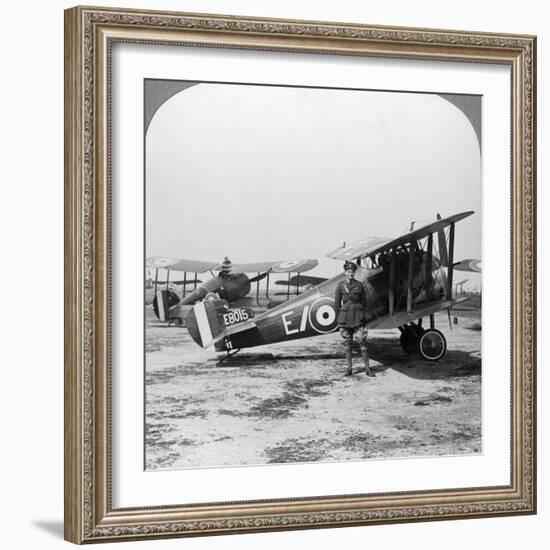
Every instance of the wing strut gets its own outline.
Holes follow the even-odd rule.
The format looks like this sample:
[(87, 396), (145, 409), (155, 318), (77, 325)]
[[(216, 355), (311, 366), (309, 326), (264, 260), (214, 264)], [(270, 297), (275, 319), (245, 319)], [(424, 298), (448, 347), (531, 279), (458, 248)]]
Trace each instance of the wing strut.
[(408, 269), (407, 278), (407, 312), (410, 313), (412, 312), (412, 308), (413, 294), (412, 288), (413, 280), (413, 256), (414, 254), (412, 241), (409, 247)]
[(155, 297), (157, 293), (158, 277), (158, 268), (156, 268), (155, 271), (155, 283), (154, 287)]
[(452, 299), (453, 270), (454, 245), (455, 225), (453, 222), (450, 226), (448, 256), (449, 264), (448, 262), (447, 287), (447, 298)]
[(392, 316), (394, 311), (395, 303), (395, 289), (396, 267), (396, 259), (395, 248), (391, 248), (390, 263), (389, 288), (388, 294), (389, 310), (389, 315)]
[(427, 299), (429, 300), (431, 298), (432, 280), (432, 273), (433, 265), (432, 267), (433, 255), (433, 234), (428, 235), (427, 254), (426, 270), (425, 279), (425, 283), (424, 287)]
[[(440, 229), (437, 233), (438, 233), (438, 240), (439, 250), (440, 264), (444, 266), (448, 265), (447, 245), (445, 235), (444, 229)], [(438, 212), (437, 219), (439, 220), (442, 218)]]
[(287, 300), (290, 299), (290, 285), (291, 273), (289, 270), (288, 275), (287, 292)]
[(186, 288), (187, 276), (187, 272), (184, 272), (184, 277), (183, 294), (183, 298), (181, 299), (185, 298), (186, 294)]

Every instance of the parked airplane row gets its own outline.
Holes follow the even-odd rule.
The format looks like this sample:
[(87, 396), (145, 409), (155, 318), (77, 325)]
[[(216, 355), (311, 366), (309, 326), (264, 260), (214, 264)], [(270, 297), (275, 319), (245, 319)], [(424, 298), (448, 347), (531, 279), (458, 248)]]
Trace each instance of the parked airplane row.
[[(221, 263), (177, 258), (151, 257), (146, 260), (146, 269), (154, 271), (155, 277), (146, 280), (146, 303), (151, 303), (156, 316), (169, 324), (186, 325), (190, 335), (199, 346), (232, 355), (245, 348), (328, 334), (337, 330), (334, 296), (336, 287), (344, 278), (343, 273), (329, 279), (304, 275), (318, 265), (317, 260), (310, 259), (232, 264), (227, 257)], [(399, 329), (401, 347), (408, 353), (418, 353), (425, 359), (434, 361), (443, 358), (447, 348), (445, 336), (435, 326), (435, 313), (445, 310), (450, 314), (451, 308), (468, 299), (453, 295), (453, 276), (455, 270), (481, 272), (481, 261), (471, 259), (454, 262), (455, 224), (474, 213), (468, 210), (442, 219), (439, 215), (435, 221), (393, 238), (375, 237), (348, 243), (328, 253), (328, 257), (336, 260), (356, 262), (358, 268), (354, 277), (364, 285), (367, 299), (365, 322), (368, 329)], [(274, 281), (278, 292), (270, 288), (271, 277), (284, 274), (287, 278)], [(183, 273), (183, 279), (170, 281), (171, 272)], [(163, 282), (158, 279), (159, 269), (164, 270), (167, 276)], [(428, 319), (429, 325), (423, 326), (424, 319)]]

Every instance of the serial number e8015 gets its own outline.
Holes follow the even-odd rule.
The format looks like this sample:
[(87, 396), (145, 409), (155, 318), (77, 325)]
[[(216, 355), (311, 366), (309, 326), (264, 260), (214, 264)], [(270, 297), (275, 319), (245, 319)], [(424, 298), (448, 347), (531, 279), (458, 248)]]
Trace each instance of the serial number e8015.
[(232, 310), (228, 312), (223, 314), (223, 320), (225, 325), (227, 326), (238, 323), (246, 321), (250, 318), (249, 313), (245, 309), (239, 308), (241, 309)]

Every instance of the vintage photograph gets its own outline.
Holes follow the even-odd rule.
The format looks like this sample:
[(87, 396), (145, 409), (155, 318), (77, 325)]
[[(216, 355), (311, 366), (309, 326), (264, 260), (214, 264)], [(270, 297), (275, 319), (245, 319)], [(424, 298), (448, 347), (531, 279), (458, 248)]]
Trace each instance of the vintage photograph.
[(475, 95), (374, 90), (145, 79), (144, 84), (144, 145), (145, 245), (144, 256), (145, 358), (145, 470), (161, 470), (482, 454), (482, 194), (481, 167), (482, 97)]

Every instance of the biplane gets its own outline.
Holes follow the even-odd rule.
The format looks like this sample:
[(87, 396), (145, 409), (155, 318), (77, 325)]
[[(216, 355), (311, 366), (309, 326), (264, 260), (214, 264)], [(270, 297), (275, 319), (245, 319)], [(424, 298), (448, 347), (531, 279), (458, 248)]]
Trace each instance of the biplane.
[(174, 280), (170, 281), (169, 271), (166, 280), (159, 280), (158, 275), (158, 269), (156, 271), (154, 279), (148, 272), (145, 282), (145, 306), (152, 305), (155, 299), (158, 289), (167, 290), (175, 294), (180, 299), (186, 291), (185, 289), (189, 286), (195, 286), (203, 281), (198, 279)]
[[(171, 324), (181, 325), (194, 304), (205, 299), (216, 298), (236, 309), (241, 319), (250, 319), (259, 311), (264, 311), (269, 308), (273, 308), (301, 292), (305, 285), (311, 284), (311, 279), (301, 275), (319, 265), (317, 261), (310, 259), (232, 264), (226, 257), (222, 263), (165, 257), (151, 257), (146, 260), (146, 269), (155, 269), (155, 278), (146, 280), (146, 304), (149, 295), (156, 317)], [(275, 283), (286, 286), (286, 292), (275, 292), (270, 296), (270, 277), (272, 273), (280, 274), (287, 273), (287, 279)], [(177, 281), (170, 281), (170, 275), (172, 271), (183, 272), (184, 278)], [(197, 277), (209, 272), (212, 277), (204, 282)], [(159, 269), (166, 271), (166, 280), (159, 281)], [(255, 295), (250, 294), (255, 282)], [(260, 290), (260, 281), (264, 281), (264, 287)], [(256, 274), (252, 278), (248, 275), (252, 273)], [(151, 287), (148, 292), (147, 286)]]
[[(455, 224), (474, 213), (468, 211), (437, 220), (395, 238), (372, 238), (347, 244), (330, 252), (327, 256), (336, 260), (355, 261), (358, 266), (355, 277), (364, 285), (367, 301), (365, 316), (368, 329), (400, 329), (400, 345), (406, 353), (418, 353), (427, 360), (434, 361), (443, 358), (447, 348), (445, 336), (435, 326), (435, 313), (447, 309), (450, 324), (450, 308), (464, 300), (453, 297), (453, 281)], [(187, 315), (187, 328), (194, 341), (204, 348), (214, 347), (216, 351), (232, 355), (241, 349), (284, 341), (329, 334), (337, 329), (334, 297), (336, 286), (346, 276), (342, 273), (330, 279), (322, 280), (314, 287), (251, 319), (241, 314), (239, 309), (231, 308), (225, 299), (212, 297), (195, 303)], [(464, 270), (467, 265), (463, 262), (455, 262)], [(429, 325), (423, 326), (424, 319), (429, 319)]]

